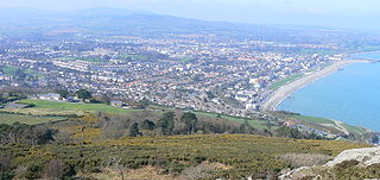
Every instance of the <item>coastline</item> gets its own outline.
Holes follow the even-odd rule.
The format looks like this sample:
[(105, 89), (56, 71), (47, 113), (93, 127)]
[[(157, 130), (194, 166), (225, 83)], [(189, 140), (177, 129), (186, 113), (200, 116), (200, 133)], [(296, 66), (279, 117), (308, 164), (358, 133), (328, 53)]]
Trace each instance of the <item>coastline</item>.
[(300, 79), (297, 80), (283, 86), (271, 93), (270, 97), (264, 102), (261, 109), (264, 111), (275, 111), (278, 106), (287, 98), (296, 91), (315, 81), (328, 76), (329, 75), (336, 72), (341, 68), (349, 64), (356, 63), (367, 63), (372, 62), (369, 60), (341, 60), (343, 61), (338, 61), (329, 66), (326, 67), (319, 71), (312, 72), (311, 74), (306, 75)]

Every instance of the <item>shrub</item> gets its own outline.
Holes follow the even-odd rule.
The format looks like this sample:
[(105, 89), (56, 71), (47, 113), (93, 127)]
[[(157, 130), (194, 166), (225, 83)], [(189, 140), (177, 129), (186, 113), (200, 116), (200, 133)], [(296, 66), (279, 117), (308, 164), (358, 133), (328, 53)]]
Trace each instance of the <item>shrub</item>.
[(133, 137), (137, 137), (138, 136), (142, 134), (139, 132), (138, 124), (137, 123), (133, 123), (129, 128), (129, 136)]
[(56, 132), (56, 131), (43, 126), (34, 126), (23, 124), (17, 122), (12, 125), (6, 125), (4, 124), (0, 125), (0, 143), (4, 144), (15, 143), (20, 143), (32, 145), (39, 145), (48, 143), (54, 140), (53, 136)]
[(41, 178), (41, 173), (43, 169), (43, 166), (40, 164), (34, 163), (32, 164), (28, 167), (26, 172), (25, 174), (25, 178), (30, 179), (36, 179)]
[(5, 155), (0, 155), (0, 179), (2, 180), (6, 180), (11, 179), (13, 178), (13, 174), (11, 166), (11, 160), (12, 160), (11, 156)]
[(360, 162), (356, 160), (351, 160), (347, 161), (344, 161), (336, 165), (337, 168), (340, 169), (346, 169), (351, 168), (359, 164)]
[(156, 127), (155, 123), (152, 121), (148, 120), (144, 120), (141, 124), (140, 127), (141, 129), (150, 130), (154, 130)]
[(63, 178), (65, 172), (64, 171), (65, 167), (64, 163), (59, 160), (55, 159), (54, 159), (47, 163), (47, 164), (45, 168), (45, 177), (48, 179), (59, 179)]

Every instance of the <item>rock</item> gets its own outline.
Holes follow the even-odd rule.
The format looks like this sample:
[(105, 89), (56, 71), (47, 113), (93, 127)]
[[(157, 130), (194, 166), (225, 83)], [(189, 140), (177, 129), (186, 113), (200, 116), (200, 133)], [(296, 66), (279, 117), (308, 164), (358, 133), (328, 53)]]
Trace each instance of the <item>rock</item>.
[[(302, 167), (288, 172), (284, 171), (283, 175), (279, 176), (279, 180), (297, 180), (308, 179), (317, 180), (322, 179), (322, 174), (319, 173), (324, 172), (328, 174), (333, 172), (329, 171), (334, 167), (338, 166), (342, 166), (342, 164), (349, 164), (353, 166), (359, 166), (365, 169), (370, 166), (376, 164), (380, 164), (380, 147), (375, 147), (371, 148), (367, 148), (347, 150), (341, 153), (333, 160), (329, 162), (322, 166), (306, 167)], [(377, 180), (375, 179), (367, 179), (370, 180)]]
[(372, 148), (356, 149), (348, 150), (344, 151), (335, 158), (334, 159), (334, 160), (329, 162), (324, 166), (331, 167), (332, 167), (345, 161), (347, 161), (354, 160), (359, 162), (361, 164), (359, 165), (367, 166), (380, 163), (380, 147), (376, 147)]
[(290, 180), (301, 179), (305, 177), (309, 177), (311, 175), (307, 173), (304, 171), (311, 169), (310, 167), (301, 167), (299, 168), (298, 168), (288, 172), (285, 174), (278, 177), (279, 180)]

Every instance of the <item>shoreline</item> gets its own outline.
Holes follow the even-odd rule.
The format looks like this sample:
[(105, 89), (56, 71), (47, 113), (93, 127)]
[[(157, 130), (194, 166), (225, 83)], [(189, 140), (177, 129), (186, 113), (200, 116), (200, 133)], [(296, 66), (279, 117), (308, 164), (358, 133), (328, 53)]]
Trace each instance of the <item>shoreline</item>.
[(341, 68), (347, 65), (355, 63), (368, 63), (372, 61), (370, 60), (341, 60), (343, 61), (338, 61), (326, 67), (319, 71), (312, 72), (299, 79), (292, 82), (283, 86), (271, 93), (271, 94), (267, 100), (262, 104), (262, 106), (261, 110), (264, 111), (276, 111), (277, 107), (292, 94), (298, 90), (303, 88), (307, 85), (315, 81), (323, 78), (336, 72)]

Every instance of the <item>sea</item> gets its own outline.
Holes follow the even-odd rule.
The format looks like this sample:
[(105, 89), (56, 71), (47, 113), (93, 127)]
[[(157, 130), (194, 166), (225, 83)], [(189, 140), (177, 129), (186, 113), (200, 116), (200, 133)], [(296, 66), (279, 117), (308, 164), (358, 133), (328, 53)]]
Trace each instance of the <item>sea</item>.
[[(318, 80), (295, 92), (280, 104), (277, 108), (277, 110), (281, 110), (299, 113), (303, 115), (327, 118), (342, 121), (346, 123), (371, 129), (376, 131), (380, 131), (380, 63), (354, 63), (346, 66), (340, 70), (324, 78)], [(370, 52), (351, 55), (350, 59), (359, 59), (380, 60), (380, 52)]]

